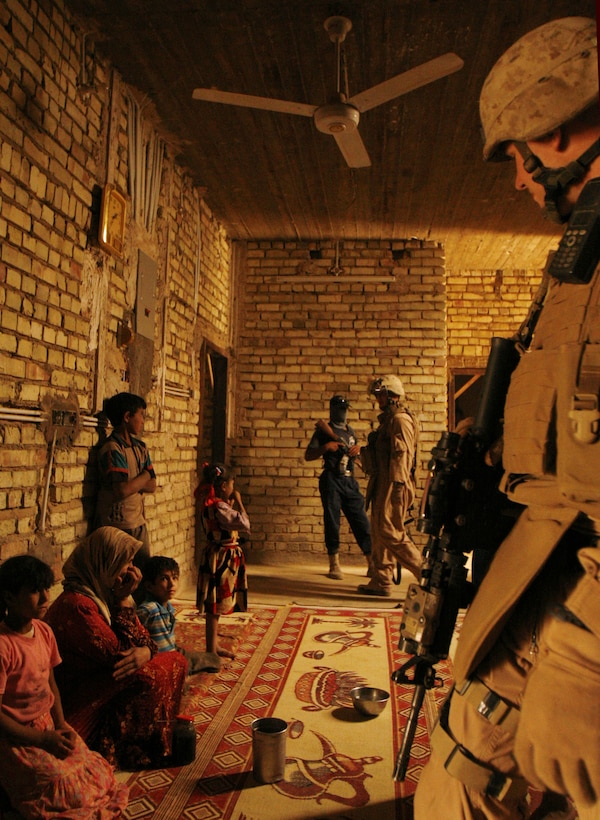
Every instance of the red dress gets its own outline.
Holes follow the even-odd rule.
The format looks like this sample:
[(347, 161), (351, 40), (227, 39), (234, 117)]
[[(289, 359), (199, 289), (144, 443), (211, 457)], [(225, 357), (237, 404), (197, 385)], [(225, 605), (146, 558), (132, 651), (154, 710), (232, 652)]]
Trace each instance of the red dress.
[[(100, 752), (107, 760), (123, 769), (162, 765), (171, 751), (171, 730), (179, 707), (188, 664), (182, 654), (174, 652), (156, 654), (156, 648), (146, 629), (142, 626), (133, 609), (121, 609), (113, 615), (112, 624), (108, 624), (91, 598), (78, 592), (64, 591), (50, 607), (46, 619), (54, 631), (63, 661), (55, 670), (55, 677), (60, 690), (66, 720), (76, 729), (92, 748)], [(120, 651), (134, 646), (148, 646), (154, 653), (151, 660), (138, 669), (134, 675), (122, 681), (115, 681), (111, 674)]]
[(202, 513), (202, 524), (207, 536), (207, 541), (197, 583), (197, 608), (207, 614), (224, 615), (236, 610), (246, 612), (248, 587), (244, 552), (239, 542), (238, 529), (249, 532), (250, 524), (246, 514), (235, 510), (224, 501), (213, 498), (204, 502)]

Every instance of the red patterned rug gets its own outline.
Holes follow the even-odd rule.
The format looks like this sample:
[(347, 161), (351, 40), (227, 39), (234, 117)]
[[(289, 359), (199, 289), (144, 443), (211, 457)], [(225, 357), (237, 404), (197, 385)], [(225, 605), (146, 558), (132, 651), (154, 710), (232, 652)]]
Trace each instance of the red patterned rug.
[[(390, 674), (408, 658), (397, 650), (401, 611), (292, 607), (254, 608), (248, 613), (221, 619), (221, 638), (236, 650), (236, 657), (217, 674), (194, 675), (181, 710), (193, 714), (198, 738), (196, 760), (185, 767), (136, 773), (129, 778), (130, 803), (125, 817), (136, 820), (146, 817), (195, 820), (302, 820), (317, 818), (368, 820), (412, 820), (412, 800), (419, 774), (429, 755), (428, 732), (450, 683), (450, 665), (439, 664), (442, 686), (427, 693), (416, 732), (406, 779), (401, 783), (393, 780), (393, 770), (414, 689), (393, 684)], [(285, 780), (269, 785), (258, 784), (252, 775), (251, 724), (256, 718), (274, 715), (288, 722)], [(386, 689), (391, 695), (389, 704), (377, 718), (364, 718), (353, 709), (348, 693), (356, 685), (371, 685)], [(204, 632), (203, 619), (190, 609), (178, 612), (178, 642), (203, 648)]]

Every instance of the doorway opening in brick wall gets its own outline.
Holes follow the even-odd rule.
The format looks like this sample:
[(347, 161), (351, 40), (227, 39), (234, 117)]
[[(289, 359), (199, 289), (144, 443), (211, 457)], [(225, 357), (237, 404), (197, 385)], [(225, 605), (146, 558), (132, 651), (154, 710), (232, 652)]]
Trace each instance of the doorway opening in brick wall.
[(205, 461), (214, 462), (224, 462), (226, 458), (227, 402), (228, 361), (227, 357), (205, 342), (203, 346), (202, 366), (202, 391), (200, 399), (200, 463)]
[(475, 368), (468, 368), (458, 367), (449, 369), (448, 412), (449, 430), (454, 430), (457, 424), (464, 419), (476, 416), (477, 408), (480, 399), (485, 367)]

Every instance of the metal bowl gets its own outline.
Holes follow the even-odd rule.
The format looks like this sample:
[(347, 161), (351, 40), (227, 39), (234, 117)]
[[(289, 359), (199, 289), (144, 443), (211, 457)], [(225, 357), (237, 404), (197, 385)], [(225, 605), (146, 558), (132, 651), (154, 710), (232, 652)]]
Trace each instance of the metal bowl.
[(390, 696), (389, 692), (379, 688), (366, 686), (358, 687), (351, 690), (350, 694), (354, 706), (357, 711), (366, 716), (373, 717), (379, 715), (383, 710), (388, 702)]

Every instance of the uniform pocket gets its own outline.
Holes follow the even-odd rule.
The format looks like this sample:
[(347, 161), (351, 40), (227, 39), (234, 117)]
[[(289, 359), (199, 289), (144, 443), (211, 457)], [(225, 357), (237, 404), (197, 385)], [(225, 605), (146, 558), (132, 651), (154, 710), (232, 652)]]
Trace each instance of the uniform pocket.
[(554, 372), (556, 367), (554, 352), (539, 350), (524, 354), (512, 375), (505, 405), (503, 465), (507, 473), (541, 475), (554, 474), (556, 457), (555, 438), (555, 413), (556, 393)]
[(559, 489), (562, 495), (572, 503), (583, 504), (591, 502), (599, 503), (598, 477), (600, 473), (600, 419), (599, 404), (600, 382), (600, 344), (565, 345), (560, 348), (557, 365), (558, 369), (557, 425), (558, 435), (558, 449), (557, 472)]

